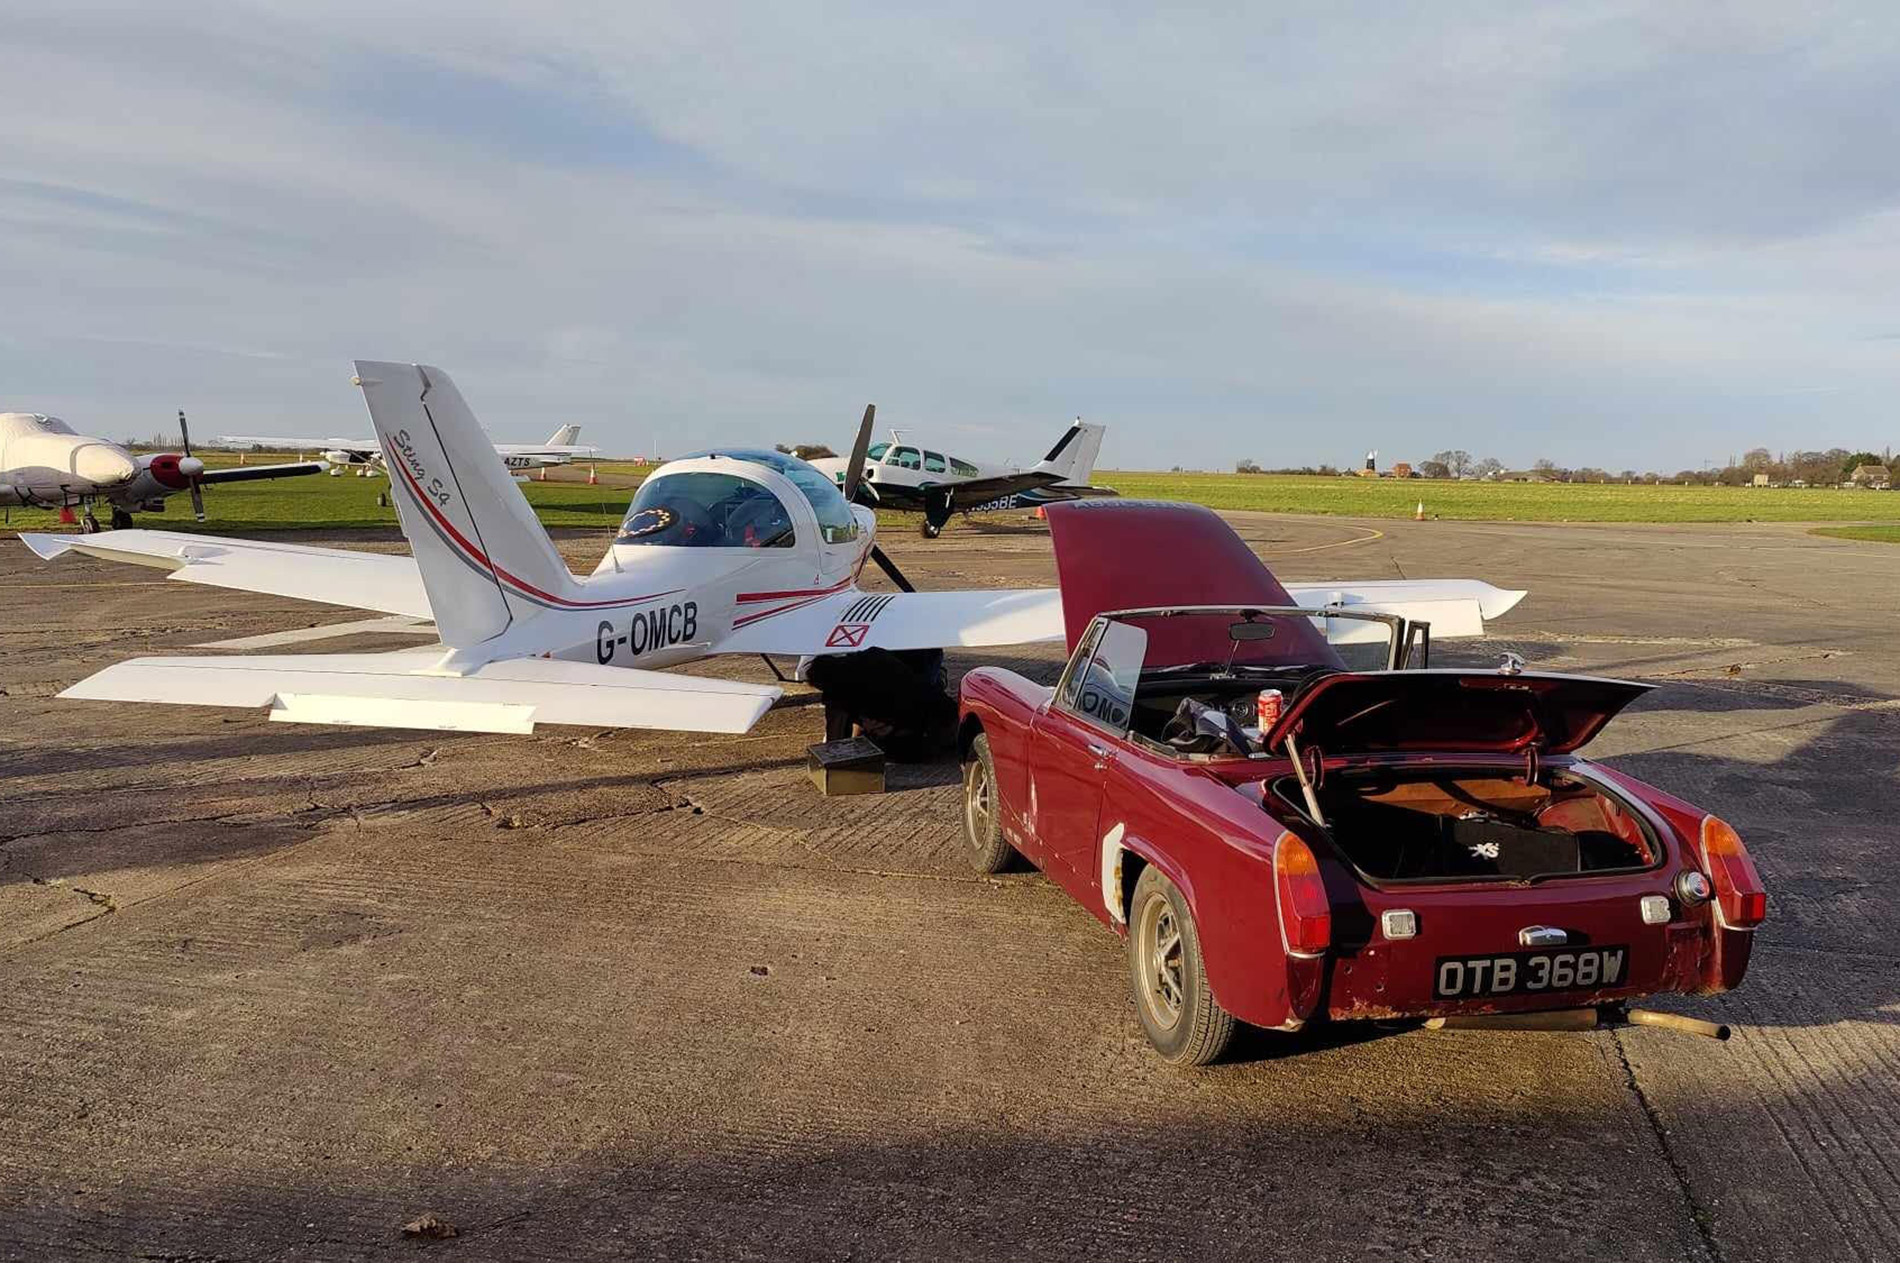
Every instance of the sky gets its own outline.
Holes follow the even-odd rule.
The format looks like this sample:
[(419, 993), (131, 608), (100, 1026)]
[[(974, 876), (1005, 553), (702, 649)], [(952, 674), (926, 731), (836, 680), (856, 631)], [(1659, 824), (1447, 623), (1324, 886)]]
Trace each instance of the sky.
[(497, 441), (536, 441), (569, 420), (615, 453), (782, 441), (847, 444), (863, 406), (968, 458), (1034, 460), (1077, 414), (1109, 425), (1103, 467), (1350, 464), (1375, 447), (1385, 463), (1455, 447), (1504, 460), (1676, 471), (1747, 450), (1900, 445), (1900, 8), (1888, 3), (1285, 3), (1196, 7), (1050, 3), (731, 5), (704, 0), (595, 3), (10, 0), (0, 13), (11, 69), (0, 133), (0, 408), (49, 412), (109, 437), (164, 432), (181, 406), (198, 433), (368, 434), (351, 359), (413, 360), (447, 368)]

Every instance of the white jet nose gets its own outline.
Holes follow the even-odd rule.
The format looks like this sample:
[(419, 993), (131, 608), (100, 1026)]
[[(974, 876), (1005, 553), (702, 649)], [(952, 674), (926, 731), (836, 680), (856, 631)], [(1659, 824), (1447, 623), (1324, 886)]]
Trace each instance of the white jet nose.
[(108, 485), (128, 481), (137, 474), (137, 465), (129, 455), (115, 446), (99, 443), (87, 443), (75, 449), (72, 458), (72, 471), (78, 478), (96, 485)]

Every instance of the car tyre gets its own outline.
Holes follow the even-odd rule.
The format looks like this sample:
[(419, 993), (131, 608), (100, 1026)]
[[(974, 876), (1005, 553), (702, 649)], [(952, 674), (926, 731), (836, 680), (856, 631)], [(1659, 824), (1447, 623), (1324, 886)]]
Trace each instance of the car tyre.
[(977, 733), (963, 762), (963, 831), (973, 866), (981, 874), (996, 874), (1011, 866), (1017, 853), (1004, 837), (1000, 827), (999, 800), (993, 760), (986, 734)]
[(1236, 1032), (1237, 1021), (1218, 1004), (1208, 984), (1196, 926), (1186, 900), (1177, 887), (1155, 867), (1144, 867), (1135, 887), (1128, 920), (1128, 960), (1138, 1019), (1149, 1041), (1164, 1059), (1179, 1066), (1203, 1066), (1216, 1060), (1227, 1050)]

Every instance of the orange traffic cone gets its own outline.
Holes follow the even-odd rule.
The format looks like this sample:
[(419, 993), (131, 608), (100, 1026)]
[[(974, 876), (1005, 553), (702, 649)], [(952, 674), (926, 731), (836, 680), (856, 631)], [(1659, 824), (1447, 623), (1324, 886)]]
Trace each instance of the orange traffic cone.
[(1427, 520), (1425, 508), (1421, 500), (1417, 505), (1415, 516), (1415, 521), (1423, 521)]
[(597, 485), (598, 482), (597, 471), (595, 467), (590, 466), (587, 481), (588, 485)]
[(1034, 517), (1038, 520), (1046, 520), (1046, 507), (1042, 506), (1038, 506), (1034, 511)]
[(77, 525), (77, 519), (71, 506), (65, 505), (60, 508), (58, 516), (58, 522), (63, 525)]

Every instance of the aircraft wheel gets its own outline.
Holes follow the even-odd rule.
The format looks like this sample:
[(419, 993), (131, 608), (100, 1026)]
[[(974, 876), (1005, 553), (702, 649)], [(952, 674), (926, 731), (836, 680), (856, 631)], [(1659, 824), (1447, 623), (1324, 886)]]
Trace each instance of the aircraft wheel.
[(81, 517), (81, 532), (87, 534), (98, 533), (101, 529), (100, 522), (89, 508)]
[(116, 507), (111, 511), (110, 522), (110, 527), (115, 530), (132, 528), (134, 524), (133, 518), (128, 511)]
[(1236, 1031), (1237, 1021), (1218, 1005), (1208, 985), (1196, 927), (1184, 896), (1157, 868), (1144, 867), (1136, 885), (1129, 916), (1128, 957), (1138, 1017), (1147, 1039), (1164, 1059), (1177, 1065), (1202, 1066), (1215, 1060), (1228, 1048)]
[(934, 539), (940, 536), (943, 528), (942, 524), (932, 522), (926, 518), (921, 527), (921, 533), (924, 539)]
[(963, 764), (963, 826), (966, 843), (970, 846), (973, 865), (977, 872), (985, 874), (999, 873), (1010, 867), (1017, 852), (1002, 835), (998, 810), (999, 801), (994, 766), (986, 735), (979, 733), (974, 739)]

